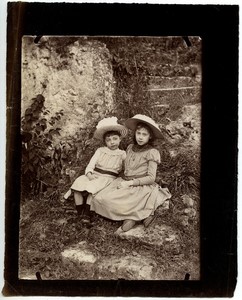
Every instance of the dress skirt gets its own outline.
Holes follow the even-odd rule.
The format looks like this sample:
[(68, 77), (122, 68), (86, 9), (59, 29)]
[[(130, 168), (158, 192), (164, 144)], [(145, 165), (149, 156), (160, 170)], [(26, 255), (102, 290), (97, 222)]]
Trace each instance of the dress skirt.
[(158, 184), (154, 183), (150, 185), (132, 186), (124, 188), (117, 188), (118, 186), (123, 180), (122, 178), (117, 178), (106, 188), (94, 195), (91, 205), (91, 210), (94, 210), (96, 213), (113, 220), (120, 220), (131, 219), (137, 221), (142, 220), (153, 214), (157, 207), (163, 204), (167, 199), (171, 198), (171, 194), (170, 194), (168, 189), (161, 189)]
[(92, 194), (94, 194), (100, 191), (109, 185), (115, 178), (116, 177), (110, 176), (106, 176), (103, 174), (99, 175), (101, 174), (94, 172), (95, 175), (98, 176), (96, 179), (91, 180), (90, 181), (86, 175), (79, 176), (74, 182), (71, 187), (72, 190), (77, 191), (86, 191)]

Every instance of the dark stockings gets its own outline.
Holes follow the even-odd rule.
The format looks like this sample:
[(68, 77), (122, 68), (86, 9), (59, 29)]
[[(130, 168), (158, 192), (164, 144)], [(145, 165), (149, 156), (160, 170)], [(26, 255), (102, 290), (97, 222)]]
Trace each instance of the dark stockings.
[(84, 223), (90, 223), (90, 205), (85, 202), (87, 202), (87, 198), (89, 194), (87, 191), (82, 191), (84, 192), (81, 192), (83, 199), (83, 204), (79, 205), (76, 205), (76, 209), (79, 216), (82, 216), (81, 222)]

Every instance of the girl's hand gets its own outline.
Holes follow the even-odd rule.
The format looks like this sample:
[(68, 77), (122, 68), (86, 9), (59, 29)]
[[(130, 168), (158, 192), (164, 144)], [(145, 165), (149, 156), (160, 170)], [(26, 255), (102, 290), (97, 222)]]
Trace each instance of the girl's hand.
[(87, 173), (86, 177), (87, 176), (89, 180), (93, 180), (97, 178), (98, 176), (96, 174), (88, 173)]
[(123, 188), (130, 187), (133, 183), (132, 179), (131, 181), (124, 181), (120, 182), (118, 186), (117, 185), (118, 190), (119, 188)]

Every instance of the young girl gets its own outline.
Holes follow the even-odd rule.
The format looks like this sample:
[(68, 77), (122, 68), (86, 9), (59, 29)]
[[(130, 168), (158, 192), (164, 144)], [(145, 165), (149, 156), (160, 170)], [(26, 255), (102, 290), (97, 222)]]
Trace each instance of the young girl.
[(161, 132), (157, 124), (150, 118), (144, 115), (139, 114), (130, 119), (126, 120), (125, 124), (129, 129), (134, 130), (134, 144), (129, 145), (127, 149), (127, 155), (125, 161), (125, 169), (123, 178), (118, 178), (103, 190), (97, 193), (94, 197), (91, 205), (91, 209), (103, 216), (113, 220), (124, 220), (122, 227), (123, 231), (129, 231), (138, 221), (143, 221), (145, 227), (149, 226), (154, 219), (154, 213), (157, 207), (163, 203), (167, 199), (171, 197), (168, 189), (161, 189), (155, 181), (156, 177), (157, 166), (160, 162), (160, 154), (158, 150), (154, 148), (153, 144), (154, 138), (162, 138)]
[(98, 148), (85, 169), (85, 174), (77, 178), (72, 185), (70, 190), (64, 195), (65, 200), (71, 194), (71, 190), (74, 191), (74, 198), (77, 212), (83, 223), (90, 223), (90, 218), (89, 214), (90, 210), (90, 204), (92, 197), (92, 195), (100, 191), (110, 184), (113, 180), (117, 178), (119, 173), (122, 169), (124, 160), (126, 156), (126, 152), (119, 149), (119, 145), (122, 138), (126, 136), (128, 131), (127, 128), (117, 123), (117, 117), (104, 118), (99, 122), (94, 133), (94, 138), (102, 140), (106, 146)]

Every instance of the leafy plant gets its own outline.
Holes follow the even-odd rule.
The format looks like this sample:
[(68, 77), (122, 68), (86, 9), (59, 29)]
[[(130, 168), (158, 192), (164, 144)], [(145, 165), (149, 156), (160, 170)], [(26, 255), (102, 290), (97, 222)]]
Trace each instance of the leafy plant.
[(198, 193), (200, 186), (200, 175), (199, 164), (200, 158), (198, 154), (197, 155), (192, 153), (186, 152), (188, 153), (180, 153), (174, 157), (172, 157), (168, 154), (162, 159), (162, 163), (159, 167), (158, 172), (163, 177), (164, 181), (168, 183), (169, 189), (173, 196), (178, 196), (185, 193), (196, 194)]
[(21, 129), (22, 143), (22, 182), (23, 192), (29, 193), (30, 192), (37, 194), (54, 185), (57, 178), (53, 180), (53, 175), (58, 176), (60, 174), (61, 166), (61, 149), (60, 145), (54, 145), (54, 136), (59, 135), (61, 128), (56, 126), (63, 115), (63, 111), (62, 110), (56, 113), (47, 120), (46, 116), (51, 112), (44, 107), (45, 98), (40, 93), (38, 96), (32, 99), (32, 103), (29, 108), (27, 108), (22, 119)]

